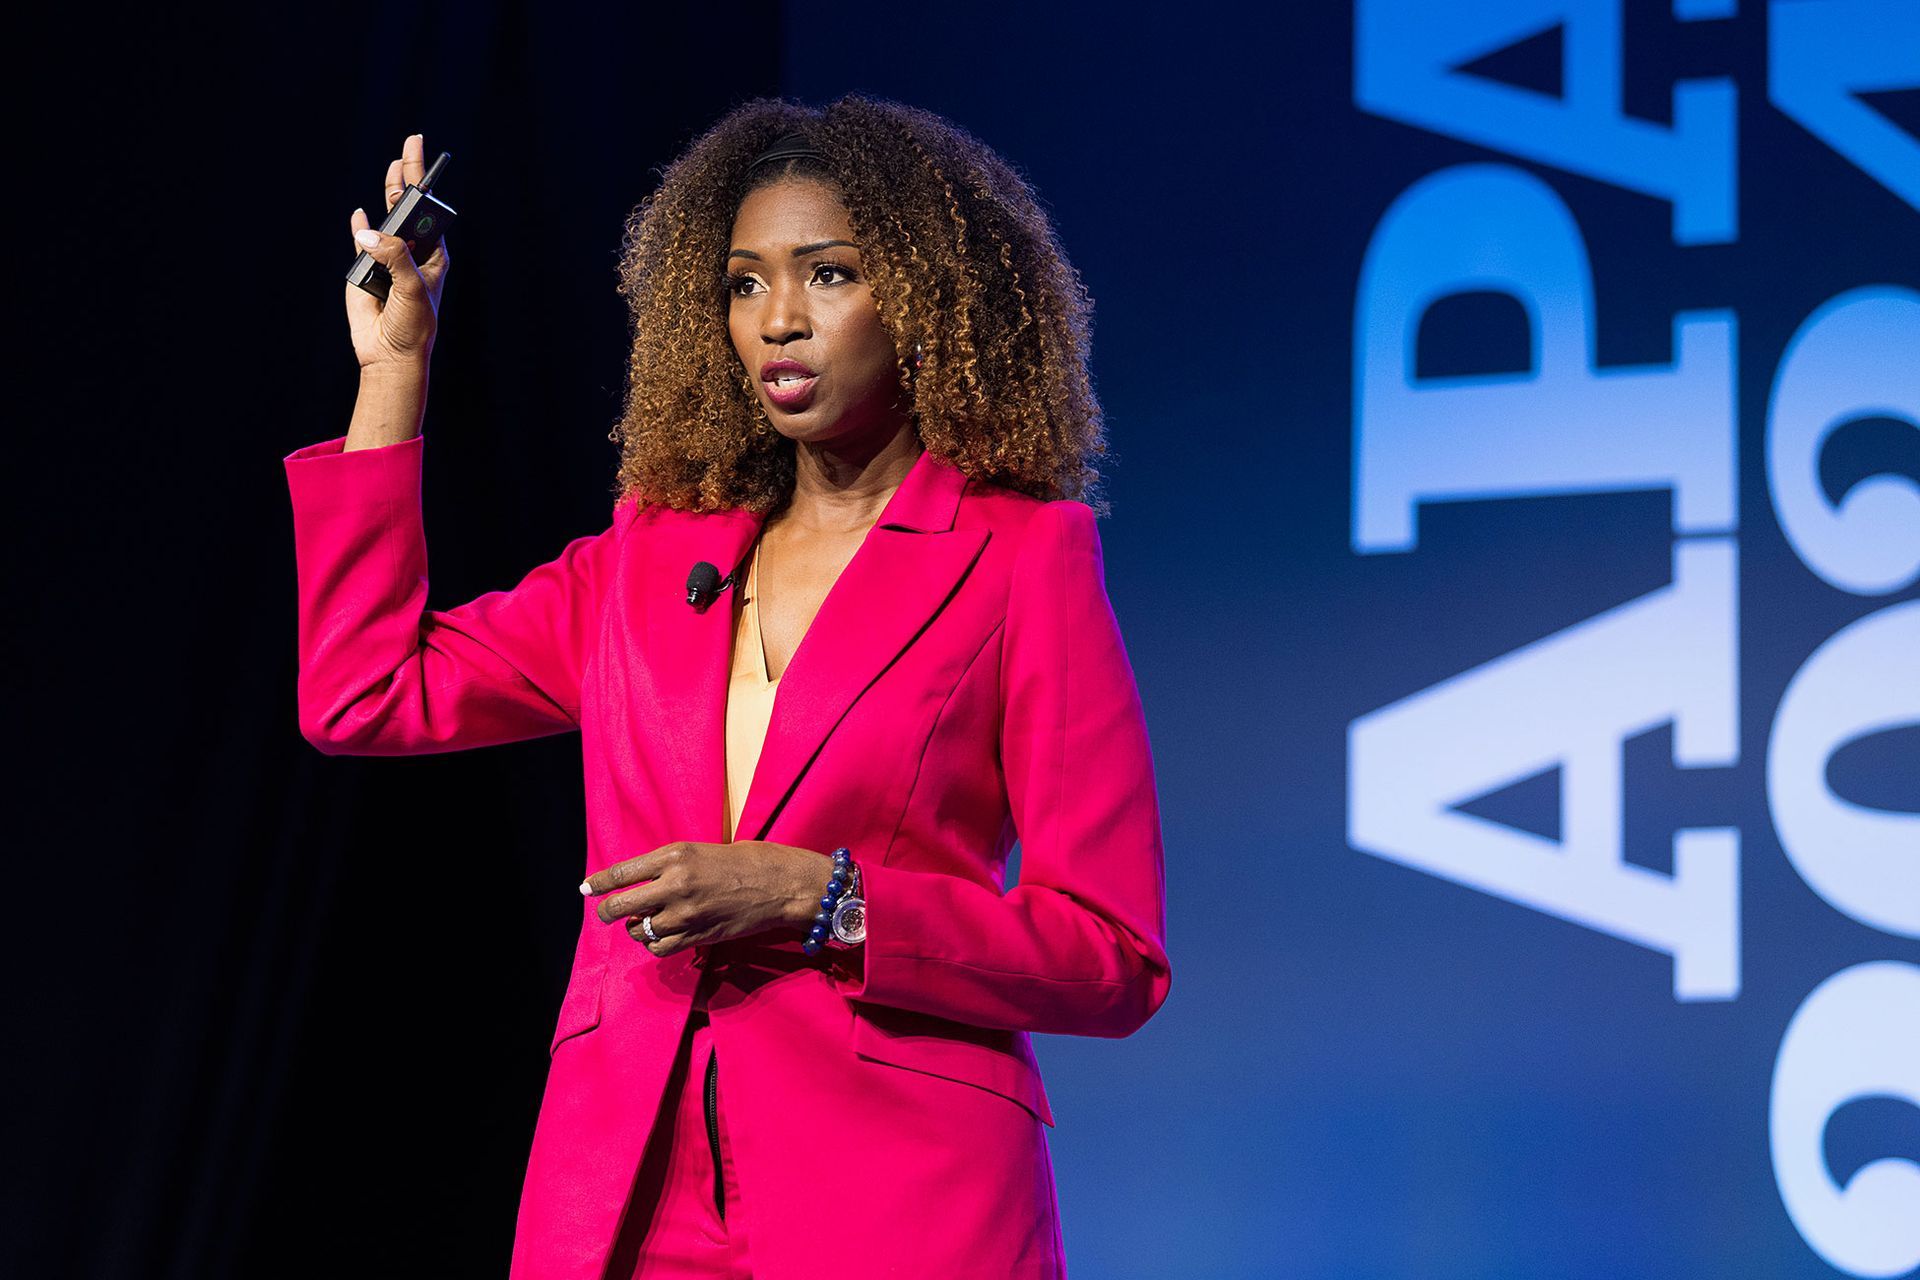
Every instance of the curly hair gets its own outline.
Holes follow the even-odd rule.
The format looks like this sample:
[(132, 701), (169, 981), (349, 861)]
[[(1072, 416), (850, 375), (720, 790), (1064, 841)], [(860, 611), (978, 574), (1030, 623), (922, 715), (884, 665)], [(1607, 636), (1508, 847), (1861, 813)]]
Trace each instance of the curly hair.
[[(1093, 458), (1107, 452), (1100, 409), (1087, 367), (1092, 302), (1027, 181), (989, 147), (937, 114), (889, 101), (848, 94), (819, 111), (776, 97), (749, 100), (727, 113), (663, 171), (661, 185), (629, 215), (622, 249), (619, 291), (631, 307), (632, 337), (624, 410), (609, 438), (622, 443), (618, 495), (694, 512), (739, 507), (766, 513), (785, 505), (795, 482), (794, 444), (775, 431), (729, 338), (724, 282), (732, 221), (747, 193), (785, 178), (811, 178), (831, 185), (846, 208), (880, 319), (894, 340), (897, 374), (922, 446), (971, 477), (1047, 500), (1076, 497), (1104, 513)], [(790, 133), (802, 133), (826, 162), (802, 157), (746, 168), (771, 142)]]

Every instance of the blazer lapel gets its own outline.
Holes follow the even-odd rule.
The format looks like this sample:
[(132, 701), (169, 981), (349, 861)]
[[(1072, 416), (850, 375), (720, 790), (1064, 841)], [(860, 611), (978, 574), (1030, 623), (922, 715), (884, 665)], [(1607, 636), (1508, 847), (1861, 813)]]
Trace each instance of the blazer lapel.
[(686, 579), (693, 566), (703, 560), (716, 566), (723, 577), (741, 565), (764, 521), (762, 516), (742, 509), (703, 514), (681, 513), (655, 530), (641, 587), (644, 593), (647, 657), (660, 715), (660, 729), (650, 756), (659, 764), (675, 830), (685, 832), (684, 839), (721, 843), (725, 829), (725, 759), (724, 719), (733, 639), (731, 595), (725, 592), (702, 612), (686, 603)]
[[(952, 528), (967, 477), (950, 463), (923, 451), (836, 582), (782, 674), (767, 735), (738, 824), (736, 839), (761, 839), (824, 742), (857, 699), (919, 635), (961, 583), (987, 540), (987, 530)], [(729, 649), (714, 645), (710, 676), (715, 701), (704, 706), (724, 705)], [(724, 764), (724, 744), (702, 786), (711, 789)], [(750, 531), (741, 545), (742, 552), (754, 536)]]

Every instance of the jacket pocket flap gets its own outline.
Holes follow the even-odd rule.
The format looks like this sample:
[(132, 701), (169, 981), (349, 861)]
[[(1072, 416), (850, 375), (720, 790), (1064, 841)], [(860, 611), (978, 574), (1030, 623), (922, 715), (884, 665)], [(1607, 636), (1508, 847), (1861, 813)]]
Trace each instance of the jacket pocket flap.
[(563, 999), (550, 1049), (550, 1057), (563, 1041), (597, 1027), (601, 1014), (601, 998), (605, 966), (597, 966), (587, 971), (574, 970)]
[(982, 1088), (1020, 1104), (1050, 1127), (1054, 1122), (1027, 1033), (987, 1029), (891, 1008), (858, 1008), (853, 1020), (852, 1049), (860, 1057)]

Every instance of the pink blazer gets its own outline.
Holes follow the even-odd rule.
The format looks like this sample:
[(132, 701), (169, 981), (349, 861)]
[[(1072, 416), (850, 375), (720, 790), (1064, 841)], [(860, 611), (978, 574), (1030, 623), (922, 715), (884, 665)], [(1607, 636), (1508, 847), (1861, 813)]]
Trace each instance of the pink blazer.
[[(845, 844), (862, 864), (869, 914), (865, 947), (806, 958), (795, 939), (769, 935), (657, 959), (586, 905), (520, 1201), (512, 1275), (530, 1280), (597, 1280), (613, 1242), (702, 968), (721, 969), (710, 1011), (755, 1276), (1054, 1277), (1064, 1272), (1045, 1126), (1053, 1122), (1027, 1033), (1127, 1036), (1166, 998), (1161, 830), (1148, 737), (1134, 679), (1108, 599), (1094, 514), (1078, 501), (1046, 502), (968, 479), (947, 461), (923, 453), (837, 582), (786, 669), (738, 834), (824, 851)], [(299, 598), (298, 724), (304, 737), (326, 754), (395, 755), (463, 749), (580, 730), (591, 871), (676, 840), (720, 842), (724, 823), (723, 724), (732, 636), (727, 600), (698, 613), (684, 599), (688, 569), (703, 559), (727, 571), (742, 560), (763, 521), (744, 510), (700, 515), (622, 501), (606, 531), (575, 540), (513, 587), (448, 610), (430, 610), (421, 496), (422, 439), (344, 454), (342, 437), (289, 454)], [(1018, 886), (1004, 889), (1005, 861), (1020, 839)]]

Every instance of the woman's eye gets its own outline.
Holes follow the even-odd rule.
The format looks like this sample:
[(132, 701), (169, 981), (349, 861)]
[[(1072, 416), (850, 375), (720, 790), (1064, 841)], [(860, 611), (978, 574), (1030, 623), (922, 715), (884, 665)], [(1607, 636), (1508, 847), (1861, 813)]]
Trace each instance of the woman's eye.
[[(817, 281), (825, 277), (824, 283), (834, 284), (851, 281), (856, 278), (852, 269), (837, 263), (819, 263), (814, 267), (813, 278)], [(738, 297), (749, 296), (758, 291), (759, 282), (753, 276), (729, 273), (725, 278), (725, 291), (729, 296)]]

